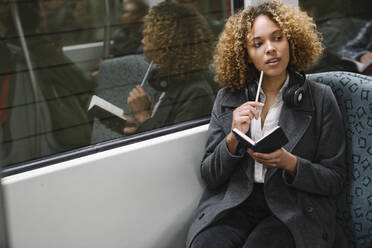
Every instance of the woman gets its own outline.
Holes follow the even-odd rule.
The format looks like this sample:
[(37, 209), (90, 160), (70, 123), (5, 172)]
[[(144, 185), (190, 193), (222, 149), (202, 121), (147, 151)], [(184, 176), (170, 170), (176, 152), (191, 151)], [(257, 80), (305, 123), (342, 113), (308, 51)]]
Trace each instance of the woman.
[[(216, 79), (224, 88), (219, 91), (213, 108), (206, 147), (206, 152), (201, 163), (201, 175), (207, 187), (198, 208), (188, 234), (187, 247), (199, 248), (216, 247), (222, 248), (227, 247), (298, 247), (333, 247), (336, 231), (334, 196), (342, 190), (345, 177), (345, 160), (344, 155), (345, 143), (341, 115), (334, 97), (330, 88), (307, 80), (295, 71), (302, 71), (315, 62), (321, 53), (322, 47), (313, 21), (307, 14), (292, 6), (278, 1), (273, 1), (243, 10), (229, 18), (218, 44), (215, 59)], [(277, 125), (281, 126), (290, 141), (282, 148), (267, 154), (254, 152), (241, 145), (231, 131), (234, 127), (249, 135), (256, 141)], [(260, 94), (261, 103), (255, 102), (255, 86), (261, 70), (264, 75)]]
[(149, 12), (145, 17), (143, 45), (146, 59), (153, 62), (156, 68), (149, 77), (149, 84), (159, 93), (153, 102), (140, 84), (130, 92), (127, 101), (134, 119), (127, 118), (127, 125), (124, 129), (125, 134), (145, 131), (188, 120), (208, 116), (212, 108), (214, 99), (214, 93), (207, 79), (207, 72), (212, 59), (213, 40), (211, 32), (204, 18), (193, 9), (174, 3), (163, 2), (151, 8)]

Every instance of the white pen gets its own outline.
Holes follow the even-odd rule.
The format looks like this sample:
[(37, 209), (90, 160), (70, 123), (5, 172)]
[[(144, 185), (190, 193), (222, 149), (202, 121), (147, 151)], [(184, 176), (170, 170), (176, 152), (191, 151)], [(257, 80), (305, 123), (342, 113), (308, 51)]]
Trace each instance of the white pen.
[(146, 81), (152, 66), (153, 62), (152, 60), (151, 63), (150, 63), (143, 79), (141, 83), (142, 88), (143, 87)]
[(263, 74), (264, 74), (262, 70), (260, 74), (259, 82), (256, 95), (255, 102), (258, 102), (260, 90), (261, 88), (263, 78)]

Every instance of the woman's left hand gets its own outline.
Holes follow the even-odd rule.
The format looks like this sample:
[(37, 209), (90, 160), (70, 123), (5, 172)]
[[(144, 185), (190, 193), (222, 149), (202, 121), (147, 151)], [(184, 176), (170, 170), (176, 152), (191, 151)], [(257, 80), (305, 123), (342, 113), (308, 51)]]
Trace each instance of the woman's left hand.
[(281, 168), (285, 170), (292, 175), (295, 175), (297, 167), (297, 157), (292, 154), (284, 149), (285, 148), (281, 148), (271, 153), (262, 153), (254, 152), (253, 150), (249, 149), (248, 150), (249, 155), (256, 161), (260, 163), (266, 168)]

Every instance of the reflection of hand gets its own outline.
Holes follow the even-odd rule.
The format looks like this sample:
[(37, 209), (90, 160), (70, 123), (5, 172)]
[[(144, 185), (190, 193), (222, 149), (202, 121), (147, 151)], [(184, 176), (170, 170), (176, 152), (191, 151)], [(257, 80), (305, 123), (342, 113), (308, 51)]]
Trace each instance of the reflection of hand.
[(365, 63), (369, 62), (368, 61), (372, 60), (372, 52), (367, 52), (367, 53), (361, 56), (360, 58), (360, 62)]
[(125, 115), (123, 115), (126, 120), (126, 125), (124, 129), (123, 130), (124, 134), (131, 134), (135, 133), (138, 127), (138, 123), (134, 120), (128, 116), (124, 114)]
[(151, 99), (149, 95), (145, 92), (142, 86), (138, 85), (129, 93), (129, 96), (127, 100), (127, 101), (132, 114), (137, 122), (141, 123), (151, 118), (150, 113)]
[(281, 168), (285, 170), (292, 175), (295, 175), (297, 167), (297, 157), (292, 154), (284, 149), (285, 148), (281, 148), (271, 153), (262, 153), (254, 152), (253, 150), (249, 149), (248, 150), (249, 155), (256, 161), (260, 163), (266, 168), (272, 167), (273, 168)]
[(138, 127), (138, 123), (130, 117), (124, 114), (123, 116), (126, 121), (125, 124), (125, 126), (121, 126), (113, 125), (118, 122), (110, 122), (110, 120), (99, 120), (105, 127), (110, 129), (115, 132), (121, 134), (131, 134), (135, 133)]
[(96, 70), (92, 72), (91, 72), (90, 76), (93, 78), (97, 77), (99, 72), (100, 71)]
[[(243, 104), (234, 110), (233, 114), (232, 125), (232, 129), (236, 128), (240, 130), (241, 132), (245, 133), (248, 131), (250, 123), (253, 118), (258, 119), (259, 115), (259, 113), (256, 107), (262, 107), (263, 103), (250, 101)], [(231, 131), (227, 137), (227, 145), (230, 152), (234, 154), (236, 152), (237, 144), (238, 146), (238, 141), (232, 132)]]

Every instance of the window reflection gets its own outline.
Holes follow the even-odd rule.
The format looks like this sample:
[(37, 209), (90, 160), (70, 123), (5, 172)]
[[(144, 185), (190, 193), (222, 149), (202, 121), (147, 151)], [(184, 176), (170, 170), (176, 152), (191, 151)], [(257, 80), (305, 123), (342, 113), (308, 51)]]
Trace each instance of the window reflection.
[[(223, 28), (225, 18), (230, 14), (229, 2), (209, 0), (190, 1), (170, 0), (164, 13), (158, 13), (157, 18), (174, 20), (160, 23), (151, 18), (144, 24), (144, 18), (155, 2), (144, 0), (109, 0), (111, 30), (108, 44), (104, 41), (105, 19), (105, 1), (87, 0), (29, 0), (27, 1), (16, 1), (21, 28), (24, 33), (25, 46), (14, 23), (15, 14), (10, 7), (10, 1), (0, 1), (0, 51), (2, 55), (0, 63), (0, 138), (1, 146), (0, 159), (3, 166), (40, 158), (111, 139), (209, 115), (211, 106), (218, 87), (213, 81), (213, 70), (210, 66), (213, 49), (219, 33)], [(133, 132), (124, 133), (124, 129), (113, 131), (87, 112), (87, 106), (93, 94), (101, 96), (110, 102), (123, 108), (125, 112), (136, 124)], [(155, 117), (145, 125), (136, 118), (138, 104), (127, 105), (130, 94), (142, 80), (151, 60), (153, 64), (149, 78), (142, 88), (151, 98), (146, 110)], [(168, 89), (160, 89), (153, 82), (167, 81)], [(110, 58), (103, 61), (105, 47), (109, 47)], [(173, 9), (173, 4), (178, 4), (188, 9), (185, 13), (177, 8)], [(143, 32), (144, 25), (148, 28)]]
[(90, 0), (63, 1), (59, 0), (40, 0), (39, 17), (39, 25), (36, 31), (45, 35), (48, 35), (49, 39), (61, 46), (91, 42), (94, 40), (95, 30), (93, 26), (91, 14), (91, 7)]
[(202, 14), (203, 16), (206, 20), (216, 38), (217, 38), (219, 34), (222, 30), (224, 26), (225, 18), (227, 16), (221, 15), (222, 10), (220, 9), (221, 5), (217, 4), (216, 1), (211, 2), (194, 0), (172, 0), (172, 2), (184, 5), (185, 6), (192, 8)]
[[(84, 73), (69, 60), (62, 52), (60, 40), (54, 39), (57, 37), (41, 32), (50, 28), (58, 22), (64, 20), (62, 18), (55, 22), (45, 22), (43, 11), (43, 6), (37, 0), (23, 2), (19, 2), (17, 6), (22, 29), (25, 35), (24, 39), (26, 47), (22, 45), (22, 41), (19, 36), (19, 30), (11, 18), (2, 21), (6, 29), (3, 35), (4, 43), (2, 49), (10, 54), (11, 67), (10, 80), (10, 86), (8, 90), (8, 100), (6, 106), (6, 119), (2, 124), (3, 137), (1, 145), (7, 147), (1, 158), (1, 164), (11, 164), (26, 160), (33, 159), (83, 146), (90, 144), (91, 130), (91, 121), (86, 111), (86, 107), (91, 93), (95, 87), (95, 83), (86, 78)], [(46, 7), (56, 10), (61, 7), (60, 2), (50, 1)], [(28, 61), (31, 62), (32, 72), (29, 71)], [(29, 55), (29, 61), (27, 56), (26, 51)], [(2, 87), (5, 82), (3, 78)]]
[(359, 72), (368, 75), (372, 75), (372, 20), (368, 21), (354, 39), (350, 40), (343, 48), (340, 54), (341, 54), (342, 58), (353, 61), (356, 63)]
[(120, 22), (116, 28), (112, 37), (113, 43), (111, 47), (110, 52), (111, 56), (114, 57), (140, 53), (142, 52), (141, 39), (142, 41), (142, 35), (143, 17), (147, 14), (148, 10), (148, 6), (145, 2), (138, 0), (130, 0), (122, 3), (122, 13), (120, 17)]
[[(129, 64), (133, 63), (134, 57), (125, 57), (114, 60), (118, 63), (127, 64), (127, 79), (121, 81), (119, 92), (116, 86), (114, 90), (107, 85), (114, 85), (116, 80), (109, 80), (104, 72), (105, 67), (113, 68), (114, 64), (106, 67), (107, 63), (102, 64), (102, 70), (99, 74), (97, 94), (110, 102), (116, 102), (125, 109), (127, 125), (118, 128), (108, 121), (101, 123), (96, 123), (93, 133), (93, 138), (96, 142), (112, 137), (108, 129), (120, 135), (146, 131), (176, 123), (206, 116), (210, 114), (214, 99), (213, 82), (208, 81), (209, 77), (209, 66), (212, 60), (214, 41), (212, 32), (205, 19), (194, 8), (174, 3), (161, 3), (151, 8), (149, 12), (145, 17), (142, 43), (145, 56), (137, 59), (142, 60), (141, 65), (143, 74), (137, 76), (130, 73)], [(145, 86), (139, 86), (150, 61), (155, 64)], [(129, 80), (133, 82), (126, 84)]]
[[(340, 71), (348, 71), (367, 74), (366, 72), (360, 72), (354, 62), (352, 62), (350, 57), (343, 51), (346, 44), (356, 38), (361, 31), (363, 27), (372, 17), (372, 12), (367, 9), (371, 9), (370, 4), (365, 1), (348, 1), (334, 0), (330, 1), (314, 0), (300, 0), (299, 3), (300, 7), (307, 11), (315, 20), (317, 25), (318, 31), (323, 35), (323, 44), (325, 49), (322, 56), (316, 65), (311, 68), (308, 72)], [(353, 8), (358, 5), (363, 8), (357, 9)], [(372, 35), (366, 39), (372, 40)]]

